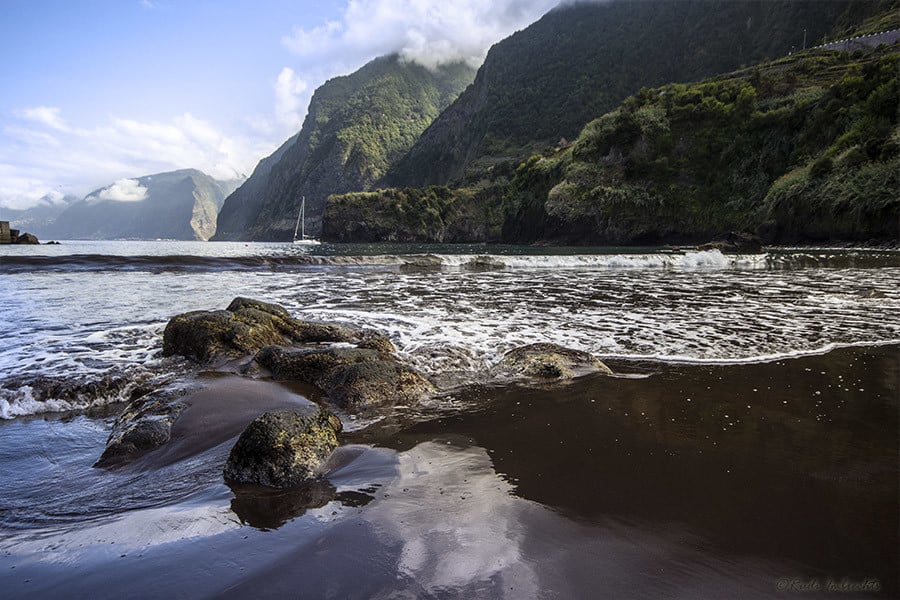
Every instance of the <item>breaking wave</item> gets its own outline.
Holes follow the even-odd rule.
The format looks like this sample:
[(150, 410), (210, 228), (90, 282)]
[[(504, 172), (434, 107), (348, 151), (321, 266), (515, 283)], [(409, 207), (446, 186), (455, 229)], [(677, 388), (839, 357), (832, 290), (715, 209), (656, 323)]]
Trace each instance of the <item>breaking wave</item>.
[[(8, 324), (0, 354), (0, 418), (95, 407), (128, 399), (143, 379), (175, 372), (179, 364), (161, 356), (162, 329), (173, 315), (191, 310), (223, 308), (237, 295), (278, 303), (298, 318), (372, 328), (388, 335), (404, 358), (433, 378), (460, 384), (477, 380), (513, 347), (545, 341), (592, 353), (602, 359), (670, 361), (718, 364), (763, 361), (822, 352), (842, 346), (900, 343), (900, 282), (900, 251), (786, 249), (757, 255), (725, 255), (717, 251), (674, 251), (592, 254), (546, 254), (484, 253), (484, 246), (464, 254), (426, 252), (338, 255), (310, 255), (262, 245), (225, 256), (153, 254), (154, 247), (109, 243), (112, 254), (81, 253), (58, 256), (3, 255), (0, 259), (0, 277), (7, 276), (0, 291), (0, 319)], [(221, 252), (216, 245), (204, 245), (201, 252)]]
[(786, 269), (817, 267), (844, 268), (870, 268), (882, 266), (900, 265), (900, 253), (893, 251), (834, 251), (823, 253), (796, 251), (776, 251), (760, 254), (726, 255), (717, 250), (704, 251), (670, 251), (649, 253), (591, 254), (431, 254), (332, 255), (296, 254), (240, 256), (74, 254), (54, 256), (34, 255), (8, 255), (0, 259), (0, 274), (43, 272), (133, 271), (142, 272), (276, 271), (296, 271), (321, 268), (367, 268), (401, 270), (466, 270), (470, 271), (516, 269)]

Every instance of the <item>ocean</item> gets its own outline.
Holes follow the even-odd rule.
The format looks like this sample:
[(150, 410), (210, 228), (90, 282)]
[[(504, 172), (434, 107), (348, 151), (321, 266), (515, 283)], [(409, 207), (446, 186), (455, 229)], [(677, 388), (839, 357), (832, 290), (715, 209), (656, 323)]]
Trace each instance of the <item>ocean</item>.
[[(778, 248), (759, 255), (734, 255), (673, 248), (550, 248), (490, 246), (328, 245), (313, 247), (256, 243), (66, 241), (58, 246), (0, 246), (0, 318), (5, 325), (0, 350), (0, 584), (10, 597), (472, 597), (749, 598), (802, 590), (805, 597), (865, 597), (898, 594), (898, 375), (900, 363), (900, 251), (836, 248)], [(171, 316), (193, 310), (224, 308), (238, 295), (280, 304), (296, 317), (377, 329), (391, 338), (400, 356), (438, 384), (444, 392), (419, 406), (402, 406), (376, 418), (341, 416), (346, 430), (326, 484), (314, 493), (231, 488), (222, 481), (222, 466), (237, 433), (214, 438), (187, 427), (177, 456), (111, 471), (94, 468), (116, 416), (139, 385), (198, 373), (186, 360), (162, 356), (162, 331)], [(489, 370), (516, 346), (545, 341), (593, 353), (617, 373), (552, 383), (495, 382)], [(220, 423), (238, 424), (235, 404), (249, 402), (237, 377), (205, 373), (223, 397)], [(325, 402), (312, 390), (291, 388), (290, 393)]]

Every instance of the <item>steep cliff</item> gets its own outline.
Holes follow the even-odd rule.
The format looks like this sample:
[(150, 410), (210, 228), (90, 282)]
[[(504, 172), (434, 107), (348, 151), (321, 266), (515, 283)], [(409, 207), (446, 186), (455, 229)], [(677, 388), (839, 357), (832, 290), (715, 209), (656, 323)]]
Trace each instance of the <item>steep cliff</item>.
[(504, 199), (504, 240), (520, 242), (549, 240), (561, 243), (624, 244), (702, 241), (735, 230), (756, 231), (768, 242), (876, 241), (896, 242), (900, 233), (900, 148), (898, 62), (900, 55), (895, 47), (850, 54), (830, 51), (800, 54), (695, 84), (674, 84), (637, 93), (612, 112), (590, 123), (570, 147), (531, 158), (519, 168)]
[(306, 197), (307, 234), (318, 235), (323, 207), (329, 194), (368, 190), (387, 170), (391, 164), (406, 152), (425, 129), (458, 95), (472, 80), (475, 71), (463, 64), (447, 65), (431, 71), (417, 64), (403, 61), (395, 55), (376, 59), (350, 75), (329, 80), (315, 91), (300, 132), (273, 155), (263, 161), (248, 181), (227, 199), (222, 211), (222, 221), (214, 240), (291, 240), (302, 196)]
[(505, 175), (488, 184), (460, 189), (434, 188), (392, 190), (332, 197), (326, 207), (325, 238), (336, 241), (439, 241), (618, 245), (704, 242), (736, 230), (755, 232), (769, 243), (868, 242), (895, 244), (900, 240), (900, 84), (897, 67), (900, 53), (896, 45), (852, 52), (810, 51), (695, 83), (640, 90), (616, 109), (589, 123), (574, 141), (534, 155), (519, 166), (509, 180)]
[(298, 139), (296, 135), (288, 139), (271, 155), (260, 161), (249, 178), (239, 187), (231, 193), (223, 204), (217, 218), (217, 226), (212, 241), (243, 239), (242, 235), (254, 225), (266, 197), (266, 190), (268, 183), (268, 178), (273, 168)]
[(883, 2), (798, 0), (786, 1), (714, 1), (703, 0), (615, 2), (564, 4), (525, 29), (492, 46), (472, 85), (429, 127), (408, 154), (394, 165), (379, 186), (392, 187), (436, 185), (475, 181), (492, 175), (492, 170), (512, 160), (515, 164), (535, 151), (575, 136), (588, 121), (613, 109), (623, 100), (643, 87), (697, 79), (789, 53), (792, 48), (800, 50), (805, 38), (810, 46), (835, 27), (841, 28), (878, 11)]

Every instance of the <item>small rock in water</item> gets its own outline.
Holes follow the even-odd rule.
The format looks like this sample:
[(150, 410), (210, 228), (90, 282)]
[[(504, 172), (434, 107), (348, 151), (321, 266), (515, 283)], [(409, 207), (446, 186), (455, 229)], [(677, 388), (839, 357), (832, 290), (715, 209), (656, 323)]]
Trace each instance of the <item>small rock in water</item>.
[(502, 375), (523, 376), (550, 379), (566, 379), (579, 375), (595, 372), (607, 374), (612, 374), (611, 370), (604, 364), (589, 353), (549, 343), (537, 343), (516, 348), (506, 354), (494, 370)]
[(314, 411), (297, 409), (288, 409), (266, 413), (254, 420), (244, 431), (230, 452), (224, 471), (225, 480), (231, 483), (252, 483), (275, 488), (290, 488), (318, 478), (322, 467), (338, 444), (337, 434), (342, 429), (339, 419), (326, 410), (318, 409)]
[(717, 240), (698, 246), (698, 250), (703, 251), (718, 250), (724, 253), (760, 253), (764, 251), (762, 243), (758, 236), (751, 234), (739, 232), (731, 232), (722, 240)]
[(195, 388), (191, 385), (176, 384), (142, 396), (129, 403), (117, 419), (108, 438), (106, 448), (94, 466), (98, 468), (110, 468), (125, 464), (167, 443), (170, 438), (172, 425), (177, 417), (187, 406), (181, 399)]

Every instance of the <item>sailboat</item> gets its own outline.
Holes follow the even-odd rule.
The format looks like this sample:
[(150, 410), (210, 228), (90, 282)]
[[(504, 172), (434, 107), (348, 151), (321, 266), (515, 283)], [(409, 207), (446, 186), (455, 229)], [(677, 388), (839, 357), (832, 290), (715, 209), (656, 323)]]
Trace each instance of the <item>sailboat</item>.
[[(308, 238), (305, 234), (305, 196), (303, 196), (301, 200), (301, 206), (294, 232), (293, 241), (294, 244), (305, 245), (319, 245), (320, 241), (313, 238)], [(298, 239), (298, 229), (300, 232), (300, 236)]]

